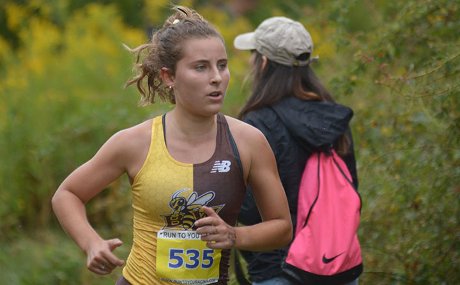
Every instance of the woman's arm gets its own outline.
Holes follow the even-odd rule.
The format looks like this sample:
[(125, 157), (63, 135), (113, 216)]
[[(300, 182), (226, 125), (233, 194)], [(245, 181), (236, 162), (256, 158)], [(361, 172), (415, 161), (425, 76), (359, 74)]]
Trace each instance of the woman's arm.
[(236, 234), (238, 238), (234, 247), (245, 250), (260, 251), (273, 249), (282, 247), (288, 244), (292, 238), (292, 225), (287, 200), (278, 172), (274, 155), (264, 135), (258, 130), (253, 127), (247, 137), (245, 145), (249, 148), (247, 151), (250, 155), (250, 164), (248, 176), (248, 182), (251, 186), (260, 214), (262, 218), (262, 223), (236, 228)]
[(203, 235), (202, 239), (208, 242), (208, 246), (212, 248), (227, 248), (234, 247), (245, 250), (258, 251), (269, 250), (282, 247), (288, 244), (292, 238), (292, 225), (287, 200), (278, 173), (273, 153), (264, 135), (257, 129), (249, 125), (229, 118), (230, 128), (237, 144), (243, 165), (244, 174), (247, 182), (251, 185), (262, 220), (262, 222), (251, 226), (232, 227), (224, 223), (211, 208), (203, 207), (208, 217), (199, 220), (195, 223), (198, 232)]
[(54, 212), (63, 228), (87, 255), (87, 265), (88, 269), (98, 274), (108, 274), (117, 266), (121, 266), (124, 262), (114, 255), (112, 251), (123, 243), (119, 239), (105, 240), (98, 234), (90, 224), (87, 218), (85, 204), (125, 172), (125, 161), (123, 151), (124, 142), (123, 134), (118, 133), (108, 140), (93, 157), (87, 162), (79, 167), (68, 176), (57, 189), (52, 199), (52, 204)]

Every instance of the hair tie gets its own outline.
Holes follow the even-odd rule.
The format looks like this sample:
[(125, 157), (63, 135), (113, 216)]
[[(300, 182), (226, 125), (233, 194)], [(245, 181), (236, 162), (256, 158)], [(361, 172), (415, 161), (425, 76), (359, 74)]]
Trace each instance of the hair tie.
[(172, 24), (176, 24), (180, 22), (180, 20), (179, 19), (175, 19)]

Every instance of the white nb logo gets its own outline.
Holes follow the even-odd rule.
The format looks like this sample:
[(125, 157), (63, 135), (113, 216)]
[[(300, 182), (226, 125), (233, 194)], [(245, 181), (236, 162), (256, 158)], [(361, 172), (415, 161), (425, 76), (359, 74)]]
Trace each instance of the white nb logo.
[(223, 160), (221, 161), (215, 161), (210, 173), (214, 173), (218, 172), (221, 173), (230, 171), (231, 162), (227, 160)]

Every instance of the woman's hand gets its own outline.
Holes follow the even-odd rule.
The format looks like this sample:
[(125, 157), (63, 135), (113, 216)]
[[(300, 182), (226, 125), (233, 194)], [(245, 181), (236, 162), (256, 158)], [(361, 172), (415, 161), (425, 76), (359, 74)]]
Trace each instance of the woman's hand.
[(214, 249), (228, 249), (232, 248), (235, 244), (236, 240), (236, 232), (234, 228), (230, 226), (218, 216), (218, 214), (211, 208), (203, 205), (202, 210), (207, 216), (196, 221), (195, 223), (196, 231), (201, 235), (201, 239), (207, 242), (207, 247)]
[(103, 240), (96, 242), (91, 245), (87, 251), (87, 268), (91, 271), (97, 274), (104, 275), (110, 274), (117, 266), (122, 266), (124, 263), (124, 261), (115, 256), (112, 251), (123, 244), (121, 240), (117, 239), (112, 239), (110, 240)]

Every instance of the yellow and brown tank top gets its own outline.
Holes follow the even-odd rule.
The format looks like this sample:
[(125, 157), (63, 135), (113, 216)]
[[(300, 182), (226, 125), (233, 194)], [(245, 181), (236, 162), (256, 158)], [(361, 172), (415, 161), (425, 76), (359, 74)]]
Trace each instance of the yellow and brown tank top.
[(169, 284), (173, 283), (188, 284), (227, 284), (230, 254), (230, 250), (215, 250), (208, 248), (195, 231), (193, 225), (196, 220), (204, 216), (200, 209), (203, 205), (211, 207), (230, 225), (235, 225), (246, 188), (239, 154), (225, 118), (221, 113), (217, 115), (217, 125), (216, 147), (212, 156), (208, 161), (197, 164), (182, 163), (174, 159), (168, 152), (164, 135), (165, 126), (164, 115), (153, 118), (151, 143), (147, 157), (141, 169), (134, 179), (132, 187), (134, 217), (133, 222), (133, 244), (122, 275), (133, 285)]

